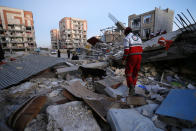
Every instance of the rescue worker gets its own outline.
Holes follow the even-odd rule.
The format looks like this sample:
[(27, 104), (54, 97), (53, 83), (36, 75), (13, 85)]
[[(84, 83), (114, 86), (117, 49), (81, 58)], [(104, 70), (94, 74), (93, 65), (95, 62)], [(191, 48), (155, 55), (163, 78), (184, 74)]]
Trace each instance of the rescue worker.
[(129, 27), (127, 27), (124, 32), (125, 36), (124, 41), (124, 53), (122, 61), (125, 66), (125, 72), (127, 83), (127, 85), (129, 89), (129, 93), (130, 95), (134, 95), (134, 90), (137, 80), (138, 73), (140, 69), (140, 66), (142, 57), (141, 55), (143, 51), (142, 46), (142, 42), (141, 38), (137, 35), (132, 33), (132, 29)]
[(162, 46), (163, 46), (167, 47), (165, 49), (167, 52), (173, 42), (172, 40), (167, 40), (163, 37), (161, 37), (158, 39), (158, 43)]

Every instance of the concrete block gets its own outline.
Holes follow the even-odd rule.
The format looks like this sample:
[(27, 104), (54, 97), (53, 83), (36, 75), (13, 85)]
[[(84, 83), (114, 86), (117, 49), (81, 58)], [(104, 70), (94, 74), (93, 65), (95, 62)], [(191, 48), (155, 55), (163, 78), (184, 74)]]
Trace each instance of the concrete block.
[(69, 79), (70, 81), (72, 74), (74, 76), (78, 76), (79, 78), (78, 66), (71, 66), (73, 67), (69, 67), (61, 68), (56, 70), (56, 74), (58, 75), (58, 78), (62, 78)]
[(133, 109), (110, 109), (107, 114), (107, 119), (110, 125), (111, 125), (112, 131), (164, 131), (160, 129), (155, 127), (155, 126), (151, 120), (143, 116)]
[(127, 104), (132, 105), (138, 105), (136, 106), (141, 105), (145, 105), (146, 103), (146, 101), (144, 97), (138, 96), (131, 96), (127, 97)]
[(120, 86), (116, 89), (112, 89), (111, 87), (107, 87), (104, 89), (106, 93), (110, 96), (114, 98), (117, 98), (117, 96), (127, 97), (129, 92), (129, 90), (127, 86), (123, 85)]
[(149, 105), (145, 105), (134, 109), (143, 115), (151, 118), (152, 116), (153, 118), (154, 111), (158, 108), (158, 104), (147, 104)]
[(94, 85), (95, 89), (98, 93), (107, 94), (104, 89), (107, 87), (109, 87), (109, 88), (113, 86), (114, 85), (119, 84), (121, 81), (122, 83), (125, 78), (121, 76), (111, 77), (112, 76), (108, 76), (103, 79), (95, 82)]
[(52, 105), (47, 108), (48, 118), (49, 118), (48, 121), (47, 130), (50, 131), (59, 130), (59, 129), (63, 131), (101, 131), (100, 127), (99, 126), (93, 116), (91, 111), (87, 110), (87, 109), (83, 103), (78, 101), (73, 101), (75, 102), (72, 102), (60, 105)]
[(92, 63), (84, 65), (83, 66), (83, 67), (90, 68), (94, 68), (105, 69), (108, 65), (108, 63), (106, 62), (98, 62), (96, 63)]

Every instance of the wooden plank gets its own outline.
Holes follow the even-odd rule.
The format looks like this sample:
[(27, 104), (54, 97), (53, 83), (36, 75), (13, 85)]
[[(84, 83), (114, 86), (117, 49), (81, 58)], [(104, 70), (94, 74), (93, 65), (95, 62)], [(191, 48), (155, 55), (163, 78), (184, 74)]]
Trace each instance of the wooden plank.
[(68, 91), (74, 96), (78, 98), (86, 99), (95, 100), (99, 100), (103, 99), (104, 95), (98, 94), (91, 91), (86, 88), (82, 85), (80, 80), (75, 80), (77, 81), (73, 81), (69, 82), (69, 86), (64, 86), (64, 88)]
[(108, 97), (107, 98), (100, 100), (91, 100), (83, 99), (85, 103), (89, 105), (105, 122), (107, 122), (106, 117), (108, 111), (115, 102), (115, 100)]

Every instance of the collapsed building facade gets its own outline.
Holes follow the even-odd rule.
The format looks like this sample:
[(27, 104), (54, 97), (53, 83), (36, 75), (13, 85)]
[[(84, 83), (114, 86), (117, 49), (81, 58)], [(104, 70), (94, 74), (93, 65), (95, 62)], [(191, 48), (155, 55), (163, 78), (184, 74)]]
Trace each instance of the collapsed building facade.
[(121, 42), (123, 40), (124, 36), (122, 31), (119, 31), (115, 28), (117, 27), (111, 26), (113, 27), (109, 27), (104, 29), (99, 30), (103, 33), (103, 37), (102, 38), (105, 43), (112, 43)]
[(62, 19), (61, 19), (59, 23), (60, 39), (61, 37), (60, 43), (61, 41), (61, 48), (76, 48), (82, 46), (86, 43), (87, 39), (87, 21), (85, 20), (80, 19), (76, 18), (66, 17)]
[(33, 15), (31, 11), (27, 11), (19, 9), (12, 8), (0, 6), (0, 43), (1, 43), (3, 48), (6, 49), (18, 50), (25, 49), (34, 49), (36, 46), (35, 37), (34, 24), (33, 19)]
[(155, 7), (155, 10), (150, 11), (139, 15), (133, 14), (128, 17), (128, 26), (132, 28), (134, 32), (140, 35), (142, 39), (146, 39), (147, 35), (150, 35), (152, 32), (155, 36), (157, 33), (162, 31), (171, 32), (173, 28), (173, 25), (174, 11), (169, 9), (170, 8), (164, 9), (166, 10), (162, 10), (160, 9)]
[(59, 49), (60, 47), (60, 37), (59, 30), (57, 29), (53, 29), (50, 31), (51, 39), (51, 43), (52, 49)]

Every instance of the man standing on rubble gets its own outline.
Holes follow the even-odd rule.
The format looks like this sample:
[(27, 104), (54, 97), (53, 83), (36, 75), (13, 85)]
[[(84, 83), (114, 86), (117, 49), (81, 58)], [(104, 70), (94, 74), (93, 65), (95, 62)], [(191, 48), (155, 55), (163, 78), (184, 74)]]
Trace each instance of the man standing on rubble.
[(140, 69), (140, 66), (142, 57), (141, 55), (143, 51), (142, 46), (142, 42), (141, 38), (137, 35), (133, 33), (132, 34), (132, 29), (129, 27), (127, 27), (124, 32), (125, 36), (124, 41), (124, 49), (123, 64), (125, 64), (125, 72), (127, 83), (128, 88), (129, 86), (129, 93), (130, 95), (134, 95), (134, 90), (137, 80), (138, 73)]

